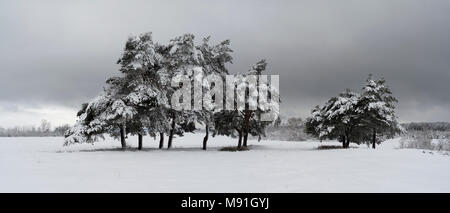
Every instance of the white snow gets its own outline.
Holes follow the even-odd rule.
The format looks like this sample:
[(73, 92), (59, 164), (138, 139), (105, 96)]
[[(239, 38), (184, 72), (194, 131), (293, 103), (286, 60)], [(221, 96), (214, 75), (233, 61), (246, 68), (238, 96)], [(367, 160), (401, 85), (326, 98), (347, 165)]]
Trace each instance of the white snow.
[[(94, 144), (78, 144), (63, 148), (63, 138), (0, 138), (0, 192), (450, 192), (450, 156), (435, 152), (431, 154), (427, 151), (408, 149), (397, 149), (398, 139), (385, 142), (374, 151), (365, 145), (350, 149), (318, 150), (319, 142), (250, 141), (252, 151), (226, 152), (216, 151), (221, 147), (235, 145), (237, 140), (224, 137), (210, 138), (208, 151), (200, 150), (203, 134), (175, 138), (173, 150), (156, 150), (158, 141), (148, 137), (144, 137), (144, 151), (138, 151), (134, 148), (124, 151), (119, 150), (120, 143), (111, 139)], [(137, 137), (128, 137), (131, 147), (136, 147)], [(321, 144), (340, 145), (336, 142), (325, 142)]]

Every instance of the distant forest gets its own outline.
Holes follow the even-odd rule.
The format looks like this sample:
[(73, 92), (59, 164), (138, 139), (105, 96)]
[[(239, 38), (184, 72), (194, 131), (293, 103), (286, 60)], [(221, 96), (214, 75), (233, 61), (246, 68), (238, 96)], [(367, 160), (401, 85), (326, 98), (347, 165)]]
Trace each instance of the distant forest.
[(4, 128), (0, 127), (0, 137), (50, 137), (63, 136), (65, 131), (66, 131), (70, 128), (69, 124), (60, 125), (53, 128), (50, 122), (46, 120), (42, 120), (39, 126), (33, 126), (35, 125), (27, 126), (17, 126), (8, 128)]
[(432, 131), (450, 131), (450, 123), (448, 122), (411, 122), (413, 123), (408, 123), (400, 124), (408, 131), (427, 131), (425, 130)]
[[(295, 141), (303, 141), (315, 138), (305, 133), (304, 129), (305, 127), (305, 123), (303, 119), (299, 118), (290, 118), (288, 119), (282, 119), (277, 122), (273, 125), (266, 128), (266, 136), (261, 139), (270, 140)], [(412, 122), (410, 123), (402, 123), (401, 125), (407, 132), (428, 131), (445, 132), (450, 131), (450, 122)]]
[[(291, 118), (287, 119), (279, 120), (273, 125), (266, 128), (266, 136), (261, 138), (263, 139), (291, 141), (303, 141), (314, 138), (312, 136), (308, 136), (304, 131), (304, 120), (300, 118)], [(57, 126), (53, 128), (50, 122), (46, 120), (42, 120), (39, 126), (18, 126), (7, 128), (0, 127), (0, 137), (57, 137), (64, 136), (64, 134), (71, 126), (68, 124)], [(413, 122), (409, 123), (402, 123), (403, 128), (408, 131), (450, 131), (450, 122)]]

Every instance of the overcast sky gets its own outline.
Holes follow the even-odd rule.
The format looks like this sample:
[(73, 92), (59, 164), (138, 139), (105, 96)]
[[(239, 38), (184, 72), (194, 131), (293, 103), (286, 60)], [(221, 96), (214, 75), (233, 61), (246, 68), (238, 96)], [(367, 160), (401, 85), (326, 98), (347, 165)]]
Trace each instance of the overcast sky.
[(234, 62), (229, 68), (232, 73), (245, 71), (260, 58), (267, 58), (269, 74), (279, 74), (282, 100), (281, 109), (285, 116), (308, 116), (310, 109), (347, 88), (359, 90), (370, 72), (376, 77), (384, 77), (399, 100), (398, 114), (401, 121), (450, 121), (450, 0), (412, 0), (398, 1), (394, 0), (312, 1), (166, 1), (91, 1), (36, 1), (0, 0), (0, 126), (6, 126), (38, 124), (41, 119), (48, 119), (54, 124), (75, 122), (75, 112), (82, 102), (88, 101), (100, 92), (107, 78), (118, 73), (117, 61), (129, 35), (152, 31), (155, 40), (163, 43), (176, 36), (185, 33), (194, 33), (197, 39), (211, 35), (214, 41), (230, 39), (232, 43)]

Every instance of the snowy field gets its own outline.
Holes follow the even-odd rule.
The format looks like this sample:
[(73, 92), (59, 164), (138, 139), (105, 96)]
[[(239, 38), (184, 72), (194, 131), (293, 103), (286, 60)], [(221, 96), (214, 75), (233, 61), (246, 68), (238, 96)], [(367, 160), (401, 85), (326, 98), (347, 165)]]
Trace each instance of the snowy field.
[[(344, 150), (337, 149), (329, 150), (318, 150), (319, 142), (308, 142), (250, 141), (252, 150), (241, 152), (220, 152), (219, 148), (236, 144), (236, 140), (224, 137), (210, 138), (208, 151), (200, 151), (202, 135), (188, 135), (183, 138), (175, 138), (173, 150), (156, 150), (158, 142), (148, 137), (144, 137), (144, 151), (138, 151), (134, 148), (120, 152), (120, 143), (111, 139), (92, 145), (86, 144), (62, 147), (63, 138), (0, 138), (0, 192), (450, 192), (450, 155), (441, 153), (409, 149), (397, 149), (399, 139), (388, 141), (375, 150), (369, 149), (366, 145)], [(127, 140), (132, 147), (136, 147), (136, 137), (131, 137)], [(335, 142), (323, 143), (339, 145)]]

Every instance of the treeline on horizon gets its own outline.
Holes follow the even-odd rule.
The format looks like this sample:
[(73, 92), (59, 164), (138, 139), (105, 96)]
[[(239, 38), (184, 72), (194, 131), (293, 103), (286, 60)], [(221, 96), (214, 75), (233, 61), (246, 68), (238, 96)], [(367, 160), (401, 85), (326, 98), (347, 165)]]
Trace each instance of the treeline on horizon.
[[(281, 119), (279, 123), (267, 127), (266, 132), (266, 136), (261, 139), (266, 140), (270, 140), (293, 141), (304, 141), (314, 139), (314, 137), (305, 133), (304, 131), (305, 127), (305, 120), (299, 117), (293, 117)], [(407, 123), (403, 123), (399, 124), (408, 132), (419, 131), (428, 131), (445, 132), (450, 131), (450, 122), (409, 122)]]
[[(266, 132), (266, 136), (261, 139), (266, 140), (300, 141), (305, 141), (314, 137), (308, 135), (303, 131), (305, 127), (304, 125), (305, 121), (299, 117), (292, 117), (290, 118), (280, 118), (279, 121), (267, 127)], [(6, 128), (0, 127), (0, 137), (60, 137), (64, 136), (64, 132), (71, 127), (69, 124), (65, 124), (53, 127), (50, 122), (46, 120), (42, 120), (40, 125), (37, 126), (33, 125), (25, 125)], [(403, 128), (408, 131), (450, 131), (450, 122), (411, 122), (407, 123), (402, 123)]]
[(53, 128), (50, 122), (44, 119), (41, 122), (38, 126), (32, 125), (27, 125), (17, 126), (6, 128), (0, 127), (0, 137), (60, 137), (64, 136), (65, 131), (66, 131), (71, 127), (69, 124), (65, 124), (56, 126)]
[(432, 131), (450, 131), (450, 122), (409, 122), (411, 123), (406, 123), (400, 124), (408, 131), (427, 131), (425, 130)]

